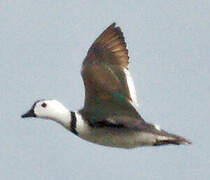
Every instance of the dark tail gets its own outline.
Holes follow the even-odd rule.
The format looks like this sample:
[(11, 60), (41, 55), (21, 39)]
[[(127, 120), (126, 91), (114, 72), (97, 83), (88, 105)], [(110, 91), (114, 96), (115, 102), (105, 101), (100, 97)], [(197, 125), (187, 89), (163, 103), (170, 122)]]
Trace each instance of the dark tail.
[(156, 142), (152, 145), (156, 146), (163, 145), (173, 144), (175, 145), (188, 144), (192, 144), (192, 142), (182, 137), (174, 135), (173, 135), (169, 137), (159, 138), (161, 139), (156, 139)]

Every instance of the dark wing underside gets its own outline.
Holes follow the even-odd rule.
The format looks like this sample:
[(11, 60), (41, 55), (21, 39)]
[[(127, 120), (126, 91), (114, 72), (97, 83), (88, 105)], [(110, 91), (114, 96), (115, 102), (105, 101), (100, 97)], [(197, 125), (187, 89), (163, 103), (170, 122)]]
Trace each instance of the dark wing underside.
[[(93, 122), (103, 121), (102, 117), (108, 119), (113, 116), (118, 117), (127, 116), (142, 122), (143, 120), (138, 113), (132, 104), (135, 100), (130, 89), (135, 87), (129, 87), (128, 81), (128, 77), (125, 72), (128, 68), (129, 59), (128, 54), (128, 50), (126, 49), (126, 45), (123, 34), (119, 27), (115, 27), (115, 23), (113, 23), (97, 38), (88, 51), (87, 55), (83, 63), (82, 70), (82, 75), (85, 87), (85, 103), (84, 107), (80, 112), (89, 116), (92, 117), (88, 120)], [(112, 119), (113, 123), (119, 124), (122, 120), (116, 119)], [(131, 119), (129, 118), (129, 123), (133, 123)]]

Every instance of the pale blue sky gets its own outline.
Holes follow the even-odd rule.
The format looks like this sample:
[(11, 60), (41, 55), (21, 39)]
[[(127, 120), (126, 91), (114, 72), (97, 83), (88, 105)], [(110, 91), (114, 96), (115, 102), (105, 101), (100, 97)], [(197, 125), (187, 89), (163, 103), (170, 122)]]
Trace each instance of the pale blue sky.
[[(199, 179), (206, 180), (210, 177), (210, 160), (209, 156), (210, 148), (210, 121), (209, 117), (210, 111), (210, 0), (185, 0), (181, 1), (169, 0), (114, 1), (56, 0), (0, 0), (0, 9), (0, 121), (0, 180), (53, 180), (64, 179), (81, 180), (85, 179), (96, 180), (112, 180), (121, 179), (138, 180), (142, 179), (161, 180), (166, 179), (175, 180), (188, 179), (195, 180)], [(140, 105), (138, 109), (146, 121), (155, 123), (167, 130), (184, 136), (192, 140), (193, 146), (178, 146), (146, 147), (129, 150), (110, 148), (89, 143), (75, 136), (59, 125), (51, 121), (36, 119), (21, 119), (20, 115), (30, 108), (34, 101), (43, 98), (57, 99), (63, 103), (72, 110), (80, 109), (83, 105), (84, 97), (84, 88), (80, 73), (80, 67), (88, 49), (97, 36), (109, 25), (114, 21), (122, 28), (129, 48), (130, 68), (135, 84)]]

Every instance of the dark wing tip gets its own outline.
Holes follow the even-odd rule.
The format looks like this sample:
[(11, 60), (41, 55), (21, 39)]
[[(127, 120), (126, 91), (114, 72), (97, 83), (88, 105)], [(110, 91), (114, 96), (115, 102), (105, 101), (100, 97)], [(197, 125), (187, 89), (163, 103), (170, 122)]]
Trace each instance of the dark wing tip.
[(127, 67), (128, 63), (128, 59), (129, 59), (128, 55), (128, 51), (126, 47), (126, 44), (124, 36), (119, 26), (116, 26), (116, 23), (114, 22), (104, 30), (94, 42), (88, 52), (86, 59), (88, 60), (89, 58), (91, 59), (96, 58), (94, 59), (99, 59), (109, 64), (113, 64), (120, 65), (126, 67)]
[(107, 29), (111, 27), (115, 27), (116, 26), (116, 22), (113, 22)]

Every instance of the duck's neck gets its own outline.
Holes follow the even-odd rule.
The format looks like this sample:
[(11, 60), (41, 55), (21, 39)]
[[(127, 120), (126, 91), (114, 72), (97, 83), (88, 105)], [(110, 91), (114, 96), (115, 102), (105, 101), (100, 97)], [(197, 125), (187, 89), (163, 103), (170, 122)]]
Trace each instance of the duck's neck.
[(62, 113), (58, 113), (57, 111), (56, 115), (52, 118), (49, 118), (55, 121), (63, 126), (67, 129), (71, 131), (73, 133), (77, 135), (79, 135), (79, 133), (83, 132), (86, 127), (86, 125), (80, 113), (78, 112), (76, 112), (67, 110), (64, 112), (63, 110)]
[(72, 120), (71, 113), (70, 111), (66, 109), (66, 111), (59, 112), (57, 111), (52, 117), (48, 118), (51, 119), (55, 121), (63, 126), (68, 129), (70, 128), (70, 125)]

